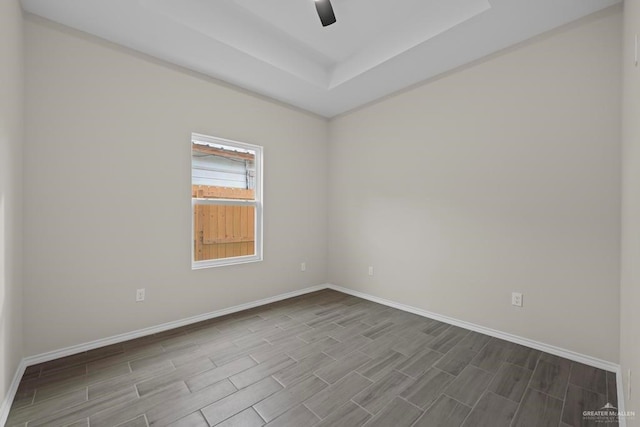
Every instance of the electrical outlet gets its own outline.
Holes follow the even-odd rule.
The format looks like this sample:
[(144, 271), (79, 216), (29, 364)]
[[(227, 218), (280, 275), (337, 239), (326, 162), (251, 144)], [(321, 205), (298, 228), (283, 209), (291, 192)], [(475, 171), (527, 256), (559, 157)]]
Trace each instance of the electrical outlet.
[(373, 276), (374, 274), (374, 270), (373, 266), (369, 266), (368, 269), (368, 274), (369, 276)]
[(145, 289), (143, 288), (136, 290), (136, 302), (143, 302), (145, 299)]
[(306, 270), (306, 262), (302, 262), (300, 265), (300, 270), (301, 272), (305, 272)]
[(523, 297), (522, 293), (512, 292), (512, 302), (511, 302), (513, 306), (522, 307), (523, 305)]

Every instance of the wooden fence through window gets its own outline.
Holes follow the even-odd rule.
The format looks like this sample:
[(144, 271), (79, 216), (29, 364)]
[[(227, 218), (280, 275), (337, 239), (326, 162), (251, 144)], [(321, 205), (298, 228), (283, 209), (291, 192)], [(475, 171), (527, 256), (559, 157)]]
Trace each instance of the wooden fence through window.
[[(194, 260), (199, 261), (249, 255), (253, 255), (255, 248), (255, 206), (201, 205), (194, 205)], [(254, 191), (242, 189), (196, 185), (192, 189), (192, 197), (207, 198), (239, 199), (254, 200)]]

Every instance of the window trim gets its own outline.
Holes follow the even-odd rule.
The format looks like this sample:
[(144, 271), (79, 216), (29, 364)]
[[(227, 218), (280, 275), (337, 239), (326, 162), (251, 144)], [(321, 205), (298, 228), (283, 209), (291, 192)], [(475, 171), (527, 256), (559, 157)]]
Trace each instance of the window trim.
[[(255, 151), (255, 174), (256, 180), (254, 200), (230, 199), (205, 199), (191, 198), (191, 234), (190, 238), (192, 270), (257, 262), (263, 261), (263, 204), (263, 146), (196, 133), (192, 133), (190, 143), (190, 151), (194, 141), (215, 144), (220, 144)], [(195, 261), (194, 244), (195, 231), (194, 208), (197, 204), (212, 205), (243, 206), (255, 206), (255, 233), (254, 254), (250, 255), (199, 261)], [(191, 194), (191, 187), (193, 183), (193, 171), (192, 156), (190, 156), (190, 167), (191, 173), (189, 194)]]

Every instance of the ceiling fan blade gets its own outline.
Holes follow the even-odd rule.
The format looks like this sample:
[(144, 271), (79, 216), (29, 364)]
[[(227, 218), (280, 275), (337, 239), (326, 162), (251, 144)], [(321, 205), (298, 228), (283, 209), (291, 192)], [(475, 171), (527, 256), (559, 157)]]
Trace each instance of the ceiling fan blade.
[(315, 0), (315, 5), (320, 19), (322, 23), (323, 27), (330, 25), (336, 22), (336, 19), (330, 0)]

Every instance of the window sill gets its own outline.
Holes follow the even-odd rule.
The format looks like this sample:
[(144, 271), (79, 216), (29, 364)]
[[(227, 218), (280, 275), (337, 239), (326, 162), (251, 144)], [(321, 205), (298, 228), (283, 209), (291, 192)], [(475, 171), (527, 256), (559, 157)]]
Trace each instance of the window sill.
[(225, 258), (212, 260), (200, 261), (192, 262), (192, 270), (196, 270), (208, 268), (221, 267), (226, 266), (259, 262), (263, 260), (261, 256), (255, 255), (250, 256), (244, 256), (229, 258)]

